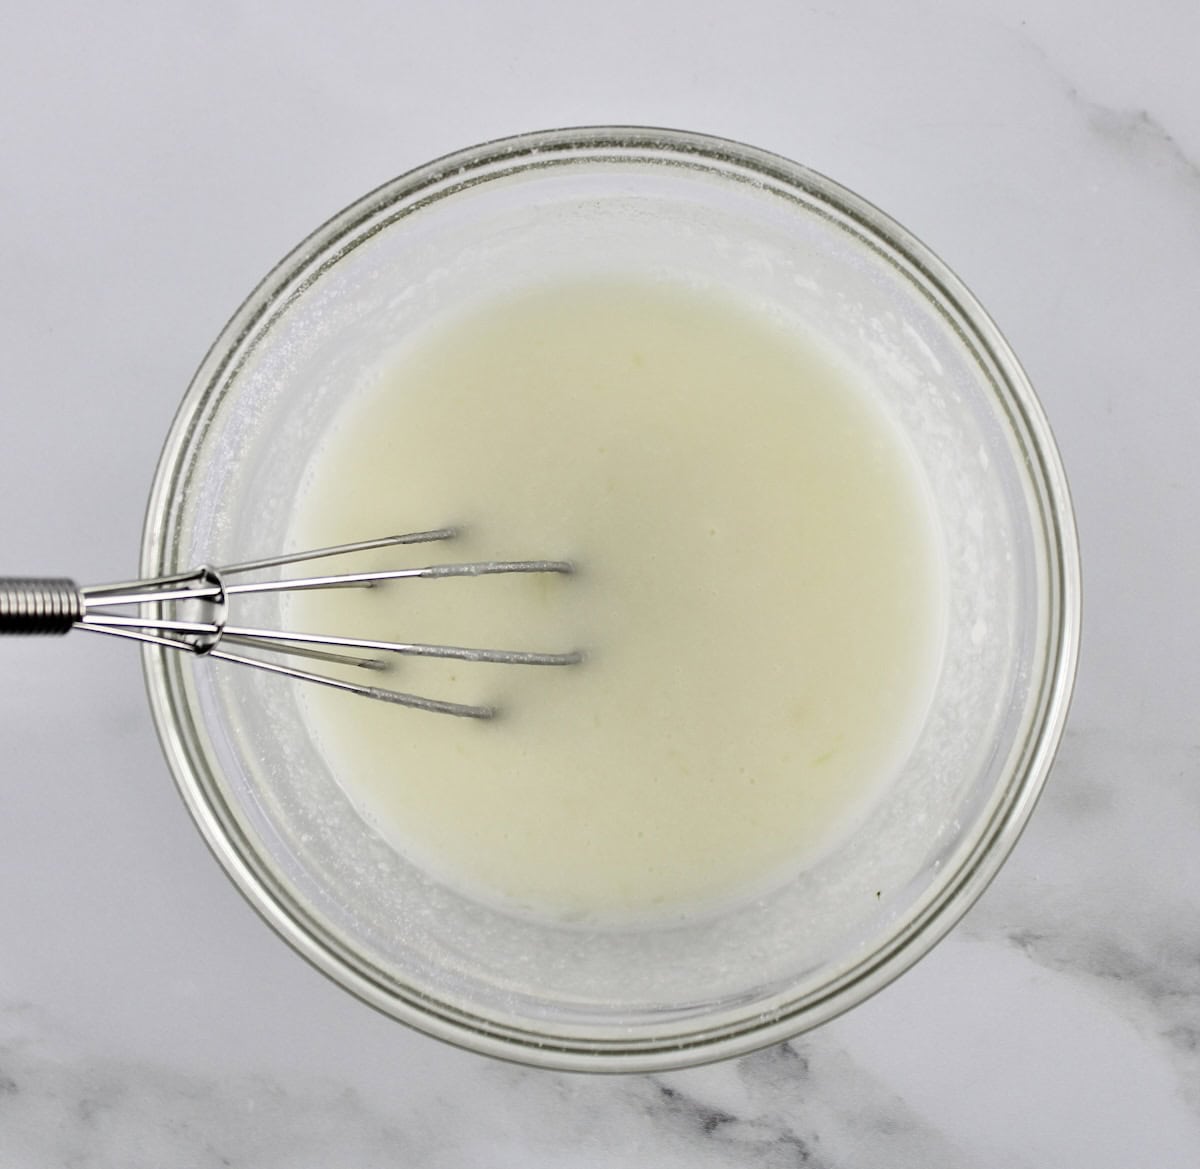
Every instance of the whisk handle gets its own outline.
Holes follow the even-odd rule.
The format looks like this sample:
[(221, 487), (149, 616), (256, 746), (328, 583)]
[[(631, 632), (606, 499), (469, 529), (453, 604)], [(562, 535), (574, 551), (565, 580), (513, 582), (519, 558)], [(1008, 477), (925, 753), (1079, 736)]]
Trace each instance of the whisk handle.
[(84, 615), (84, 600), (75, 582), (67, 578), (42, 578), (0, 577), (0, 635), (61, 635), (67, 633)]

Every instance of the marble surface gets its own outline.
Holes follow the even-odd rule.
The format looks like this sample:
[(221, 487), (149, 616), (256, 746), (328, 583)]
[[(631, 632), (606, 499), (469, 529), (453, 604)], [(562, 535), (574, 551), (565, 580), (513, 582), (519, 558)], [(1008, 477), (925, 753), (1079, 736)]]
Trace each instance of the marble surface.
[(659, 1077), (593, 1078), (527, 1071), (458, 1052), (381, 1019), (298, 961), (254, 916), (212, 862), (174, 792), (150, 727), (135, 654), (100, 639), (0, 645), (0, 1167), (327, 1166), (987, 1167), (1192, 1167), (1200, 1163), (1200, 620), (1197, 616), (1200, 402), (1194, 341), (1200, 293), (1200, 8), (1191, 0), (779, 3), (543, 2), (259, 5), (227, 0), (210, 5), (9, 5), (0, 22), (0, 334), (6, 369), (0, 392), (0, 538), (4, 570), (119, 579), (134, 568), (141, 514), (161, 438), (193, 369), (226, 318), (265, 270), (311, 227), (375, 184), (447, 149), (522, 129), (609, 121), (677, 125), (741, 138), (808, 162), (882, 205), (940, 252), (991, 309), (1026, 364), (1055, 426), (1076, 494), (1086, 569), (1085, 643), (1073, 719), (1047, 793), (1009, 864), (951, 937), (883, 994), (822, 1030), (738, 1061)]

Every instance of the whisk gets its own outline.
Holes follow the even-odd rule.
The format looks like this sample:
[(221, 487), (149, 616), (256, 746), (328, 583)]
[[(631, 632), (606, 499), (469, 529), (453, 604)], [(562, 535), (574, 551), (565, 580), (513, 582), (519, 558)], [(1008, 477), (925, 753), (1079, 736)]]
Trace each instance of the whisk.
[[(216, 568), (204, 565), (186, 573), (136, 581), (79, 588), (71, 578), (0, 578), (0, 635), (62, 635), (75, 628), (130, 639), (226, 661), (404, 706), (436, 713), (480, 719), (494, 718), (497, 708), (442, 700), (352, 681), (229, 650), (228, 645), (286, 656), (300, 656), (370, 670), (387, 669), (384, 658), (344, 652), (359, 651), (517, 665), (567, 666), (581, 662), (582, 652), (547, 653), (387, 641), (291, 632), (231, 624), (230, 600), (238, 595), (332, 588), (369, 587), (388, 581), (537, 573), (571, 574), (572, 562), (555, 560), (480, 561), (274, 580), (230, 582), (229, 578), (278, 567), (388, 547), (450, 540), (459, 533), (455, 528), (442, 528), (269, 557)], [(199, 608), (191, 617), (158, 615), (166, 605)], [(142, 606), (155, 606), (152, 616), (142, 614)]]

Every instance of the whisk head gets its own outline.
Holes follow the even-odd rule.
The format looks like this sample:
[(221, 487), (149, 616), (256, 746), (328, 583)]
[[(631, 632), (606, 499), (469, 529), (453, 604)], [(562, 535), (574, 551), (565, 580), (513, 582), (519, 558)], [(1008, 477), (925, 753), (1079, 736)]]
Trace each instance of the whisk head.
[[(62, 634), (76, 628), (218, 659), (416, 709), (478, 719), (494, 718), (496, 708), (426, 697), (299, 668), (276, 659), (280, 657), (302, 657), (369, 670), (386, 669), (385, 655), (404, 655), (517, 665), (564, 666), (582, 662), (582, 652), (547, 653), (309, 634), (233, 624), (231, 617), (232, 600), (239, 595), (336, 588), (370, 588), (387, 581), (536, 573), (571, 574), (573, 563), (559, 560), (476, 561), (273, 580), (234, 580), (257, 571), (394, 546), (446, 541), (458, 534), (454, 528), (441, 528), (257, 559), (220, 567), (202, 566), (186, 573), (143, 580), (81, 588), (64, 578), (0, 578), (0, 634)], [(229, 646), (274, 655), (266, 658), (231, 650)]]

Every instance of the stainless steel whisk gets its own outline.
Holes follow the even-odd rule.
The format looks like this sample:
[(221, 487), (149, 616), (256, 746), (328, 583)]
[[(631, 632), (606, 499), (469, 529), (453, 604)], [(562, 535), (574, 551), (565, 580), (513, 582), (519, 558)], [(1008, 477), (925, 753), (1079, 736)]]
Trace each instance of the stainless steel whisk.
[[(481, 561), (275, 580), (227, 583), (229, 578), (261, 570), (387, 547), (449, 540), (458, 534), (455, 528), (443, 528), (276, 556), (219, 567), (202, 566), (188, 573), (122, 583), (79, 588), (71, 578), (0, 578), (0, 635), (62, 635), (75, 628), (136, 640), (226, 661), (408, 707), (457, 716), (488, 720), (497, 714), (495, 707), (446, 701), (351, 681), (224, 649), (229, 644), (289, 656), (301, 656), (371, 670), (386, 669), (384, 659), (341, 652), (347, 650), (519, 665), (573, 665), (582, 661), (582, 652), (545, 653), (371, 640), (240, 626), (230, 623), (230, 598), (242, 594), (350, 587), (372, 587), (380, 582), (419, 578), (434, 579), (521, 573), (573, 573), (570, 561), (540, 560)], [(143, 615), (140, 607), (171, 604), (199, 607), (195, 619)]]

